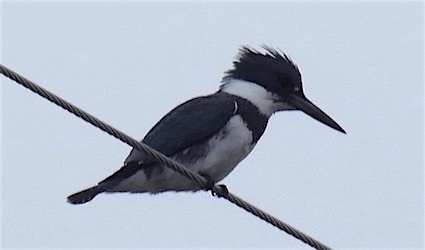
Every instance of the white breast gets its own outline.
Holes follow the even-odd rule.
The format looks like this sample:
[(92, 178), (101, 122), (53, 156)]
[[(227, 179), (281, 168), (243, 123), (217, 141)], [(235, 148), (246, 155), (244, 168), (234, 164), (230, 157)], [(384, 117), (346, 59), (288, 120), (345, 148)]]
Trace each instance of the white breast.
[(255, 145), (253, 142), (252, 132), (246, 126), (241, 116), (238, 115), (231, 118), (225, 128), (218, 134), (209, 140), (209, 152), (206, 157), (206, 158), (194, 164), (193, 169), (210, 177), (213, 181), (218, 182), (228, 175), (236, 166), (243, 159), (249, 154)]

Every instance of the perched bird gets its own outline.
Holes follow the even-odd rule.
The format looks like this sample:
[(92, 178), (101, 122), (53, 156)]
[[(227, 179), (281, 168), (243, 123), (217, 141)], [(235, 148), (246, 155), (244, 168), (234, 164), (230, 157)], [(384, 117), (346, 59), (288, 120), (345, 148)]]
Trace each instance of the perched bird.
[[(301, 74), (296, 64), (285, 54), (270, 47), (264, 46), (265, 53), (244, 46), (240, 50), (231, 70), (226, 71), (219, 90), (213, 94), (194, 98), (178, 106), (167, 114), (147, 133), (142, 142), (159, 151), (203, 176), (213, 184), (222, 180), (250, 153), (266, 129), (267, 123), (272, 114), (279, 111), (292, 110), (300, 110), (317, 120), (340, 132), (346, 133), (336, 122), (306, 98), (303, 92)], [(141, 193), (145, 192), (153, 194), (168, 191), (197, 191), (203, 189), (196, 182), (162, 165), (143, 152), (133, 149), (120, 169), (93, 187), (83, 190), (68, 197), (68, 202), (72, 204), (81, 204), (90, 201), (99, 193), (127, 192), (136, 193)]]

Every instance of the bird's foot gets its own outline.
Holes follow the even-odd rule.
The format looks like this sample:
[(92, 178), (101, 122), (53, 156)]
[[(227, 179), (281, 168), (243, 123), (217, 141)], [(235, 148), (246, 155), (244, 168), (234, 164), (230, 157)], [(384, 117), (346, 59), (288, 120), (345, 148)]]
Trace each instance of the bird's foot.
[(203, 188), (204, 191), (210, 191), (212, 196), (220, 198), (223, 197), (227, 197), (229, 193), (228, 188), (227, 189), (226, 185), (222, 184), (217, 185), (218, 187), (215, 186), (215, 182), (214, 182), (207, 176), (200, 174), (205, 178), (206, 178), (208, 183), (206, 187)]
[(228, 188), (223, 184), (219, 184), (218, 187), (220, 188), (217, 188), (214, 186), (210, 189), (212, 196), (219, 197), (217, 198), (227, 197), (229, 193)]

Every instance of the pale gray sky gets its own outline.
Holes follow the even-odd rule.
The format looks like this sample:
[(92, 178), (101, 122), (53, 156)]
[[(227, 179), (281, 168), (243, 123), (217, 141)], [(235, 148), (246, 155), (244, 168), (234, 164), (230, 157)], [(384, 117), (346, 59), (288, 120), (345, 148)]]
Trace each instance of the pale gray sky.
[[(349, 134), (343, 135), (317, 122), (301, 112), (283, 112), (272, 117), (265, 134), (254, 150), (223, 182), (234, 193), (306, 233), (335, 248), (420, 248), (424, 246), (423, 77), (423, 2), (293, 2), (251, 3), (233, 2), (207, 3), (86, 2), (68, 3), (36, 2), (3, 2), (1, 6), (1, 63), (23, 75), (136, 138), (141, 138), (166, 112), (187, 99), (216, 91), (224, 71), (230, 67), (240, 45), (249, 45), (259, 49), (262, 44), (279, 48), (292, 57), (302, 71), (305, 94), (340, 124)], [(96, 183), (120, 167), (131, 148), (1, 76), (2, 100), (1, 185), (1, 247), (6, 248), (111, 248), (133, 247), (138, 248), (307, 248), (304, 244), (222, 199), (213, 198), (209, 193), (127, 194), (101, 195), (88, 204), (74, 207), (65, 202), (69, 194)]]

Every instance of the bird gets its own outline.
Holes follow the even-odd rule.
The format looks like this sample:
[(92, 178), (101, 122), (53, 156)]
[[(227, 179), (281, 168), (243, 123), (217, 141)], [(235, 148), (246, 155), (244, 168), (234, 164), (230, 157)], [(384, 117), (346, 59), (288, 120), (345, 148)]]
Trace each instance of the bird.
[[(225, 71), (218, 91), (212, 94), (193, 98), (177, 106), (164, 116), (146, 135), (141, 141), (204, 177), (213, 185), (225, 178), (253, 149), (265, 131), (269, 118), (275, 113), (282, 111), (299, 110), (320, 122), (342, 133), (346, 133), (344, 129), (305, 96), (303, 89), (302, 77), (299, 68), (288, 55), (277, 49), (263, 45), (261, 51), (245, 45), (240, 47), (231, 69)], [(133, 148), (124, 162), (123, 166), (111, 175), (94, 186), (71, 195), (66, 200), (71, 204), (82, 204), (90, 201), (97, 195), (101, 193), (114, 193), (119, 192), (156, 194), (168, 191), (180, 192), (185, 191), (198, 191), (205, 189), (196, 182), (163, 165), (142, 151)]]

